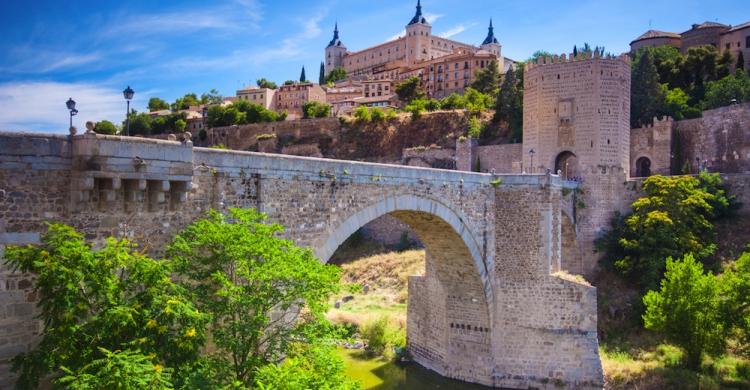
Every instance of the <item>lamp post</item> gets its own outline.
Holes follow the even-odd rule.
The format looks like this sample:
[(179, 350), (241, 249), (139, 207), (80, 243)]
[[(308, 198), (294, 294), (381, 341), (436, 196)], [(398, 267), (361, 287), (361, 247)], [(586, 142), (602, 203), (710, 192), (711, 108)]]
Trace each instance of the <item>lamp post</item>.
[(528, 153), (529, 153), (530, 159), (530, 173), (533, 173), (534, 168), (533, 161), (534, 153), (535, 155), (535, 151), (534, 149), (530, 149)]
[(129, 117), (130, 111), (129, 107), (130, 101), (133, 97), (134, 96), (134, 92), (129, 86), (124, 90), (123, 91), (123, 95), (126, 101), (127, 101), (126, 120), (126, 136), (129, 136)]
[(76, 106), (76, 102), (71, 98), (69, 98), (69, 99), (66, 103), (67, 108), (70, 112), (70, 119), (69, 130), (73, 128), (72, 123), (72, 119), (78, 112), (78, 110), (74, 107)]

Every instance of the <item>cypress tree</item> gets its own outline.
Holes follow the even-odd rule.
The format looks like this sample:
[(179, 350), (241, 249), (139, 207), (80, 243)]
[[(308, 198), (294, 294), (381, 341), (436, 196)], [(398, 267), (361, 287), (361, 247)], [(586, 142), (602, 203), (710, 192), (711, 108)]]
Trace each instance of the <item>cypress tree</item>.
[(319, 84), (321, 85), (325, 84), (325, 69), (324, 64), (325, 63), (321, 62), (320, 67), (319, 80)]
[(662, 113), (665, 98), (664, 93), (660, 84), (659, 77), (653, 58), (651, 51), (647, 50), (643, 54), (639, 60), (634, 66), (631, 84), (631, 128), (639, 127), (652, 123), (654, 117), (658, 116)]
[(742, 51), (740, 51), (738, 56), (736, 66), (736, 70), (744, 70), (745, 68), (745, 62), (744, 55)]
[(303, 65), (300, 77), (300, 82), (303, 83), (307, 81), (305, 71), (305, 69)]
[(520, 142), (522, 126), (522, 119), (521, 96), (518, 86), (519, 84), (516, 77), (516, 72), (511, 69), (505, 75), (496, 100), (496, 111), (494, 119), (496, 122), (503, 121), (507, 123), (508, 127), (511, 131), (512, 142)]

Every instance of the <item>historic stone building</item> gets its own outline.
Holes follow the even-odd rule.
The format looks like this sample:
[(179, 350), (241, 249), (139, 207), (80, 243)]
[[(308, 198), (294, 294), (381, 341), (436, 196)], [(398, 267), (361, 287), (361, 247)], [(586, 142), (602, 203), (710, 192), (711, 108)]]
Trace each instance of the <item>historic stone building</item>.
[[(349, 52), (340, 37), (337, 23), (332, 38), (325, 50), (325, 68), (326, 74), (337, 68), (345, 69), (349, 78), (398, 81), (413, 76), (420, 77), (429, 95), (435, 97), (442, 97), (453, 92), (461, 93), (474, 79), (475, 72), (495, 60), (502, 73), (507, 69), (506, 60), (502, 55), (501, 45), (494, 34), (494, 28), (491, 20), (488, 30), (488, 35), (479, 47), (433, 35), (431, 26), (422, 14), (422, 2), (418, 1), (415, 14), (406, 27), (406, 35), (373, 47), (354, 52)], [(509, 66), (513, 61), (507, 61)]]
[(709, 45), (715, 47), (720, 51), (729, 50), (736, 59), (742, 51), (745, 61), (745, 70), (750, 69), (750, 21), (734, 26), (727, 25), (720, 23), (708, 21), (700, 24), (693, 24), (690, 29), (680, 34), (676, 33), (653, 30), (648, 31), (630, 43), (631, 52), (635, 52), (643, 47), (654, 47), (668, 45), (680, 49), (684, 54), (689, 48)]

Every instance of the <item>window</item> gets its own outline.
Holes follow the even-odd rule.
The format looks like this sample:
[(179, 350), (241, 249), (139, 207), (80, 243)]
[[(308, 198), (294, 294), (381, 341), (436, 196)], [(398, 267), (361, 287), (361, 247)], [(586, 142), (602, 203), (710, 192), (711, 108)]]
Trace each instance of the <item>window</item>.
[(746, 48), (750, 48), (750, 36), (746, 37), (745, 49)]

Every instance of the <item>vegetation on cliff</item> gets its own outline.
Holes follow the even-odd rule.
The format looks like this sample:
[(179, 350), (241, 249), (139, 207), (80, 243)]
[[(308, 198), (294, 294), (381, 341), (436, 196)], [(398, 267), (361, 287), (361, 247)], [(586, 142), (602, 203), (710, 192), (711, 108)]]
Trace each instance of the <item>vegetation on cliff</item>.
[(670, 116), (677, 120), (700, 117), (702, 110), (721, 107), (734, 103), (750, 101), (750, 79), (742, 68), (737, 68), (735, 73), (730, 72), (735, 60), (729, 51), (719, 52), (714, 46), (690, 47), (685, 55), (672, 46), (642, 47), (634, 56), (632, 64), (631, 113), (631, 128), (640, 127), (651, 123), (654, 117)]

